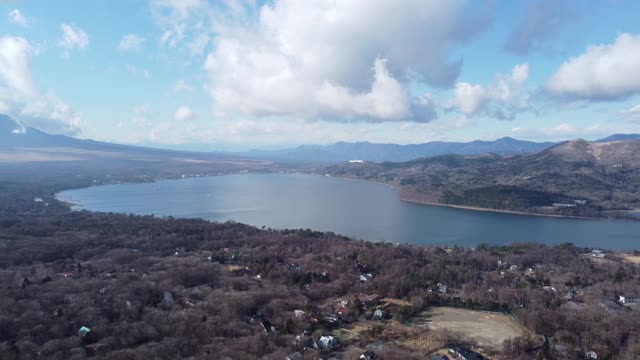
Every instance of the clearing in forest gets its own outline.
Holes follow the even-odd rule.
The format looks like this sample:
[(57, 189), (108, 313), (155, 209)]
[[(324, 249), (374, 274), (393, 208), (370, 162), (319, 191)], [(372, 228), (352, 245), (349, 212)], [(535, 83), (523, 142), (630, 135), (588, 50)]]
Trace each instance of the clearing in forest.
[(465, 339), (474, 340), (480, 347), (487, 347), (496, 348), (501, 346), (504, 340), (524, 335), (526, 334), (526, 330), (507, 316), (502, 314), (489, 312), (447, 307), (434, 307), (419, 314), (412, 322), (412, 326), (421, 327), (425, 327), (437, 331), (447, 331), (460, 336)]

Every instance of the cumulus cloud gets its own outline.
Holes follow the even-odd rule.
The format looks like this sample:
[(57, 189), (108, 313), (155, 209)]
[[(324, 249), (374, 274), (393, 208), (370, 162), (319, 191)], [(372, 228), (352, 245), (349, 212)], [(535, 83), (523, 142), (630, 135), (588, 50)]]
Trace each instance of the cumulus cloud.
[(46, 132), (67, 135), (76, 135), (80, 133), (83, 122), (81, 114), (74, 111), (71, 106), (59, 99), (52, 92), (44, 97), (28, 103), (23, 107), (19, 114), (20, 118), (26, 122), (31, 126)]
[(488, 91), (481, 85), (476, 85), (464, 82), (458, 82), (455, 87), (454, 92), (454, 98), (452, 105), (458, 108), (462, 112), (466, 114), (472, 114), (483, 108), (489, 99)]
[(32, 47), (26, 39), (19, 37), (4, 36), (6, 37), (0, 37), (0, 96), (5, 99), (9, 97), (27, 97), (34, 96), (36, 92), (33, 83), (30, 69), (29, 60), (32, 51)]
[(31, 126), (54, 133), (68, 134), (72, 135), (78, 133), (82, 124), (81, 116), (75, 112), (70, 106), (58, 98), (51, 92), (44, 96), (39, 94), (33, 83), (30, 65), (30, 58), (34, 51), (26, 39), (19, 37), (6, 37), (0, 37), (0, 111), (15, 116)]
[(583, 54), (571, 58), (562, 64), (547, 82), (547, 90), (552, 94), (565, 97), (592, 100), (616, 100), (640, 93), (640, 36), (623, 33), (611, 44), (605, 44), (590, 46)]
[(134, 50), (139, 49), (141, 45), (145, 42), (145, 38), (135, 34), (128, 34), (123, 36), (119, 44), (119, 49), (125, 51), (130, 50)]
[(14, 23), (24, 27), (28, 27), (30, 26), (31, 20), (23, 15), (19, 9), (14, 9), (8, 13), (9, 20)]
[(513, 29), (504, 45), (504, 50), (517, 55), (523, 56), (537, 50), (544, 50), (554, 38), (557, 34), (561, 27), (568, 23), (571, 13), (566, 3), (557, 1), (545, 0), (541, 1), (538, 0), (534, 1), (529, 1), (525, 14), (518, 25)]
[(174, 119), (180, 121), (186, 121), (191, 120), (195, 118), (195, 115), (193, 111), (187, 106), (181, 106), (175, 111), (174, 115)]
[(89, 44), (89, 38), (88, 34), (81, 29), (74, 25), (70, 24), (63, 23), (61, 26), (62, 35), (59, 44), (65, 50), (67, 55), (71, 50), (78, 49), (82, 49), (86, 48)]
[(492, 116), (502, 120), (510, 120), (515, 118), (516, 113), (529, 109), (529, 95), (525, 87), (525, 83), (529, 75), (529, 67), (527, 63), (514, 66), (514, 67), (509, 75), (498, 75), (492, 83), (486, 86), (464, 82), (459, 82), (455, 85), (454, 92), (454, 97), (450, 102), (446, 108), (449, 110), (457, 110), (467, 115), (479, 114)]
[(462, 17), (464, 1), (414, 0), (368, 2), (364, 0), (334, 1), (323, 0), (309, 1), (279, 0), (262, 5), (257, 17), (249, 24), (221, 27), (212, 50), (207, 57), (204, 67), (210, 78), (208, 89), (218, 114), (239, 114), (261, 117), (273, 115), (337, 121), (364, 120), (370, 121), (431, 120), (420, 115), (433, 114), (432, 109), (424, 108), (425, 102), (409, 95), (407, 84), (411, 82), (436, 86), (450, 86), (458, 76), (462, 61), (451, 56), (452, 50), (478, 32), (481, 23), (470, 26)]

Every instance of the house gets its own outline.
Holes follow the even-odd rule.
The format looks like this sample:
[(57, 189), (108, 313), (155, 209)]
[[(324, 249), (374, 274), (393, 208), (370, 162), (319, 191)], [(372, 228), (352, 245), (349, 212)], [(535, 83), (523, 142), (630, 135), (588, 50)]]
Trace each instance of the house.
[(564, 297), (564, 299), (569, 300), (576, 300), (574, 299), (578, 296), (582, 296), (584, 292), (580, 290), (570, 290)]
[(366, 351), (360, 355), (359, 359), (362, 360), (374, 360), (375, 358), (375, 353), (374, 353), (371, 351)]
[(592, 256), (598, 258), (604, 258), (605, 256), (604, 252), (600, 250), (597, 249), (593, 249), (591, 253)]
[(376, 311), (375, 309), (374, 316), (373, 314), (374, 319), (379, 320), (384, 320), (386, 317), (386, 312), (385, 314), (384, 310), (378, 309)]
[(348, 160), (349, 163), (364, 163), (364, 161), (363, 160), (355, 159), (353, 160)]
[(587, 351), (585, 355), (587, 359), (598, 359), (598, 354), (594, 351)]
[(373, 274), (369, 273), (364, 273), (366, 274), (361, 274), (359, 279), (360, 279), (361, 282), (365, 282), (369, 281), (373, 279)]
[(437, 284), (438, 288), (438, 292), (440, 292), (442, 294), (446, 294), (448, 289), (448, 285), (445, 283), (439, 283)]
[(275, 332), (276, 328), (273, 326), (272, 326), (271, 322), (267, 320), (264, 320), (260, 322), (260, 323), (263, 329), (266, 333)]
[(525, 271), (525, 276), (530, 277), (534, 277), (535, 275), (535, 270), (532, 268), (527, 268)]
[(509, 271), (514, 272), (518, 270), (518, 266), (516, 265), (512, 265), (509, 267)]
[(163, 295), (163, 302), (166, 306), (170, 306), (172, 305), (174, 301), (174, 297), (173, 296), (170, 292), (166, 291)]
[(618, 301), (623, 304), (640, 304), (640, 297), (634, 297), (632, 298), (621, 296), (620, 295)]
[(566, 203), (553, 203), (553, 207), (566, 208), (572, 208), (577, 206), (576, 204)]
[(314, 344), (314, 348), (317, 349), (321, 349), (330, 350), (334, 348), (338, 345), (337, 340), (332, 336), (321, 336)]
[(294, 315), (296, 318), (300, 318), (304, 316), (305, 315), (305, 311), (301, 310), (294, 310)]
[(332, 314), (328, 313), (321, 315), (321, 319), (326, 322), (330, 324), (334, 324), (339, 322), (339, 318), (336, 316)]
[(290, 354), (284, 359), (287, 360), (303, 360), (303, 355), (299, 352), (295, 352)]
[(377, 294), (366, 294), (359, 293), (353, 294), (348, 295), (345, 299), (340, 302), (344, 306), (350, 303), (358, 306), (369, 307), (377, 305), (380, 301), (380, 296)]
[(91, 330), (89, 327), (83, 326), (79, 329), (78, 334), (81, 337), (85, 337), (89, 332), (90, 334)]
[(453, 355), (455, 359), (462, 360), (483, 360), (484, 358), (483, 356), (461, 345), (457, 344), (449, 344), (448, 349), (449, 353)]

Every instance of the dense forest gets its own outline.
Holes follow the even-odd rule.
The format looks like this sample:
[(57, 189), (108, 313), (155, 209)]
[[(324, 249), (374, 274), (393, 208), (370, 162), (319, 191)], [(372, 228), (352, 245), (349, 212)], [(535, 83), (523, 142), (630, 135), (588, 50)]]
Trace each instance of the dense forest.
[[(495, 359), (584, 359), (591, 350), (604, 359), (637, 359), (640, 355), (640, 336), (637, 331), (640, 311), (614, 301), (620, 296), (637, 296), (640, 288), (640, 269), (613, 252), (594, 259), (589, 250), (567, 245), (551, 247), (529, 243), (503, 247), (452, 248), (446, 249), (351, 240), (335, 234), (301, 230), (260, 229), (240, 224), (70, 211), (51, 196), (59, 189), (90, 184), (96, 177), (39, 176), (23, 177), (6, 173), (0, 179), (0, 285), (4, 291), (0, 301), (0, 354), (2, 359), (143, 359), (154, 358), (283, 359), (295, 351), (307, 358), (331, 358), (357, 359), (372, 344), (385, 344), (374, 349), (376, 359), (422, 359), (453, 341)], [(427, 308), (443, 305), (503, 312), (528, 329), (529, 335), (511, 339), (497, 348), (484, 348), (455, 334), (408, 326), (412, 318)], [(375, 319), (377, 324), (360, 335), (325, 348), (316, 345), (342, 328)], [(374, 302), (370, 298), (386, 299), (385, 316), (376, 315), (384, 302)], [(350, 298), (339, 311), (333, 305)]]

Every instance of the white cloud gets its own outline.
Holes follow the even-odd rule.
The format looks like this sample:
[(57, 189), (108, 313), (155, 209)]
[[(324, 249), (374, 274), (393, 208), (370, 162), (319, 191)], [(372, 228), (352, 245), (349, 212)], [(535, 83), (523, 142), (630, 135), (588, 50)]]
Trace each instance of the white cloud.
[(69, 105), (58, 98), (52, 92), (44, 97), (28, 103), (23, 107), (19, 114), (20, 118), (26, 121), (31, 126), (46, 132), (69, 135), (75, 135), (79, 133), (84, 123), (81, 115), (73, 110)]
[(483, 107), (489, 99), (488, 93), (482, 85), (476, 85), (464, 82), (458, 82), (455, 87), (454, 92), (454, 98), (452, 105), (458, 108), (462, 112), (466, 114), (471, 114), (476, 112)]
[(135, 50), (139, 49), (141, 45), (145, 42), (145, 38), (135, 34), (128, 34), (123, 36), (119, 44), (119, 49), (124, 51), (131, 50)]
[(374, 80), (370, 90), (365, 93), (354, 93), (347, 88), (334, 85), (327, 81), (321, 85), (316, 94), (316, 103), (320, 110), (329, 113), (330, 116), (361, 117), (389, 120), (400, 120), (410, 116), (410, 102), (408, 93), (397, 80), (392, 77), (387, 68), (385, 60), (377, 59), (374, 64)]
[[(280, 0), (262, 5), (257, 17), (251, 22), (217, 24), (218, 33), (204, 66), (210, 77), (208, 88), (216, 113), (226, 115), (237, 114), (260, 117), (272, 116), (298, 117), (336, 121), (363, 120), (376, 121), (431, 120), (415, 114), (433, 113), (420, 109), (420, 100), (409, 97), (408, 82), (447, 87), (457, 78), (462, 61), (451, 57), (452, 50), (479, 30), (462, 17), (464, 1), (389, 0), (372, 2), (363, 0), (333, 1), (324, 0), (308, 1)], [(176, 38), (168, 35), (166, 41)]]
[(180, 121), (186, 121), (191, 120), (195, 118), (195, 115), (191, 109), (187, 106), (181, 106), (175, 111), (174, 115), (174, 119)]
[(492, 83), (486, 86), (464, 82), (458, 82), (454, 89), (454, 97), (446, 107), (450, 110), (455, 109), (467, 115), (480, 114), (488, 115), (501, 119), (513, 119), (518, 112), (528, 109), (529, 105), (529, 95), (525, 89), (524, 85), (529, 76), (529, 68), (528, 64), (520, 64), (513, 67), (510, 75), (498, 75)]
[(86, 48), (89, 44), (89, 38), (88, 34), (81, 29), (74, 25), (70, 24), (63, 23), (61, 26), (62, 36), (58, 44), (64, 49), (65, 49), (67, 56), (70, 50), (77, 49), (82, 49)]
[(4, 36), (6, 37), (0, 37), (0, 99), (4, 98), (15, 97), (34, 96), (36, 92), (33, 83), (29, 63), (29, 58), (32, 52), (32, 47), (26, 39), (19, 37)]
[(8, 13), (8, 18), (9, 16), (10, 21), (14, 23), (24, 27), (28, 27), (30, 26), (31, 20), (23, 15), (20, 11), (19, 9), (14, 9)]
[(636, 105), (622, 111), (623, 114), (626, 115), (629, 120), (640, 120), (640, 104)]
[(73, 111), (70, 106), (58, 98), (51, 92), (44, 96), (40, 95), (34, 86), (29, 62), (31, 56), (34, 52), (28, 41), (22, 37), (0, 37), (0, 111), (13, 115), (36, 128), (54, 133), (75, 134), (79, 132), (82, 121), (81, 115)]
[(190, 18), (193, 14), (197, 15), (203, 13), (207, 6), (206, 1), (200, 0), (150, 0), (152, 9), (164, 29), (160, 40), (161, 44), (168, 46), (170, 48), (175, 48), (185, 39), (188, 28), (190, 25)]
[(573, 98), (580, 98), (594, 100), (614, 100), (640, 93), (640, 36), (624, 33), (617, 37), (614, 43), (591, 46), (582, 54), (565, 61), (547, 83), (547, 90), (553, 94)]
[(180, 93), (187, 93), (192, 91), (192, 88), (187, 84), (185, 80), (181, 79), (176, 82), (172, 88), (172, 91), (177, 94)]

